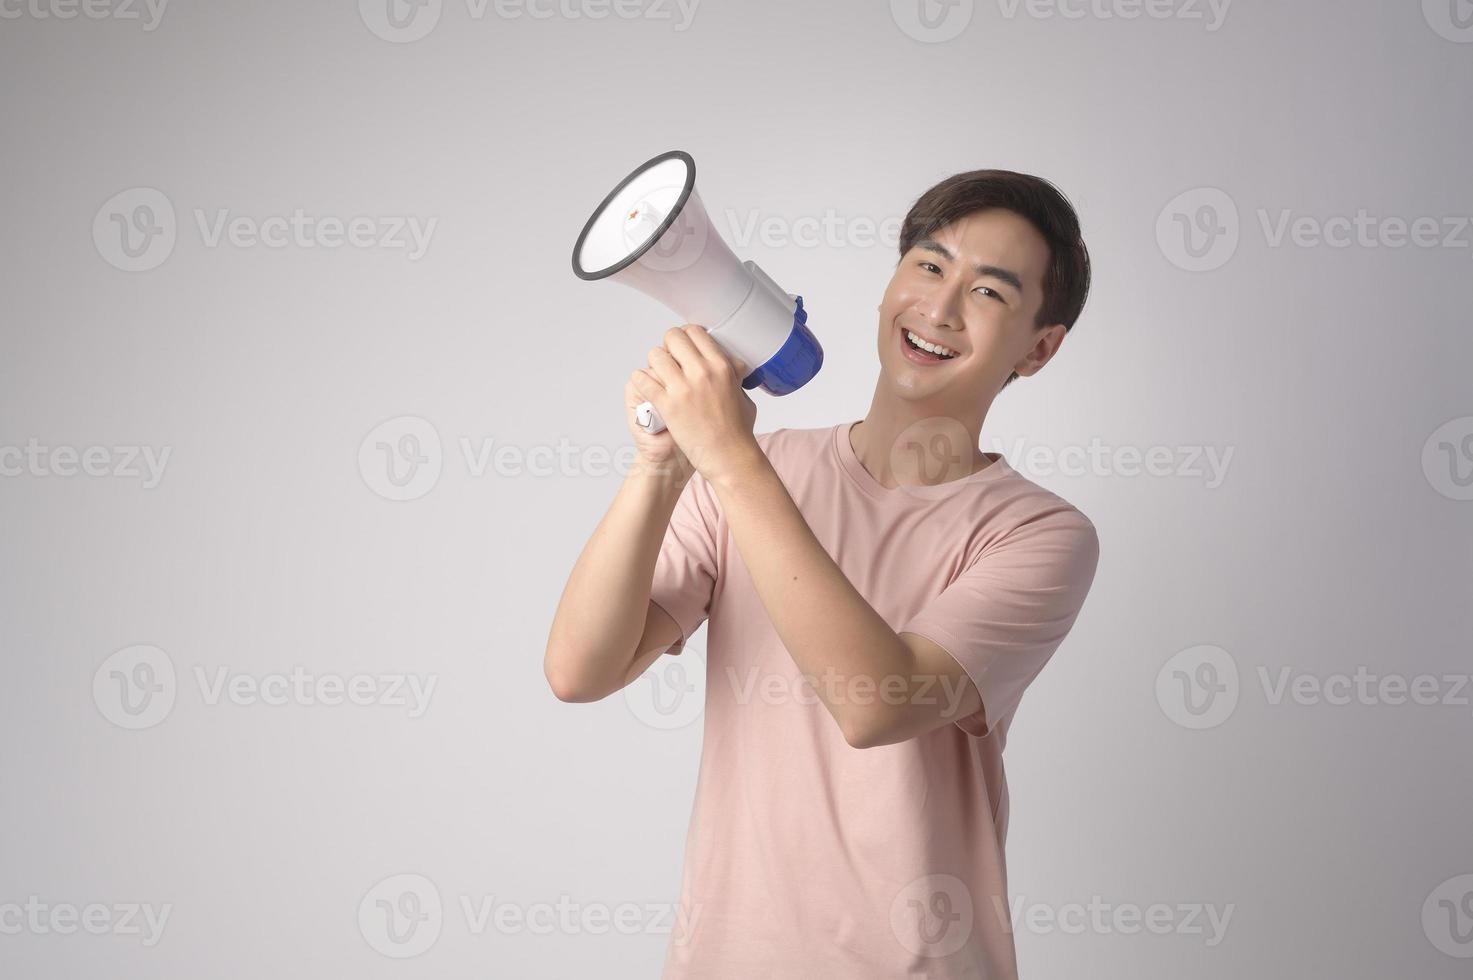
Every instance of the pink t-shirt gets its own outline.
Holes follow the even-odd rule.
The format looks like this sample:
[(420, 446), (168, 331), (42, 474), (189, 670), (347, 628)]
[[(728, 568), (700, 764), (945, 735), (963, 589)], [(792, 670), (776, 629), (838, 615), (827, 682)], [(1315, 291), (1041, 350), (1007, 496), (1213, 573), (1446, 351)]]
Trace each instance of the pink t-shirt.
[[(679, 919), (668, 946), (662, 980), (895, 980), (902, 977), (995, 980), (1017, 976), (1004, 862), (1008, 799), (1002, 757), (1008, 726), (1024, 691), (1071, 629), (1094, 577), (1099, 552), (1095, 527), (1077, 508), (1022, 476), (1001, 457), (965, 478), (931, 487), (885, 488), (859, 464), (845, 423), (821, 429), (779, 429), (756, 437), (812, 531), (852, 584), (893, 629), (929, 637), (958, 660), (980, 691), (990, 729), (980, 730), (981, 712), (905, 742), (863, 749), (852, 748), (781, 642), (726, 525), (715, 492), (697, 473), (679, 498), (656, 565), (651, 596), (680, 625), (682, 638), (669, 652), (682, 656), (686, 640), (709, 616), (702, 756), (684, 858)], [(957, 695), (937, 686), (934, 696), (944, 701)]]

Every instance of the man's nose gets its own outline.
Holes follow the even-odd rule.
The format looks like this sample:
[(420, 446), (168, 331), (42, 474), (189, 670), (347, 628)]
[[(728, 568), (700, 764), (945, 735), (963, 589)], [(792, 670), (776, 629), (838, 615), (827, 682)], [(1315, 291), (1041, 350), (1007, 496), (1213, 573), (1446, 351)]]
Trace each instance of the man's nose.
[(956, 327), (958, 287), (954, 284), (943, 282), (934, 285), (929, 293), (922, 297), (916, 305), (916, 310), (932, 327), (950, 329)]

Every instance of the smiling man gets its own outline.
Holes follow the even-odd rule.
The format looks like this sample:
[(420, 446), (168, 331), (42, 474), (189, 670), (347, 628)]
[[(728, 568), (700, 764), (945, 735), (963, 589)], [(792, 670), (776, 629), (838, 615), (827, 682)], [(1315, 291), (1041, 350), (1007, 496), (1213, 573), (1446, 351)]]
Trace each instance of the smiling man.
[(663, 653), (680, 655), (693, 630), (709, 619), (702, 761), (685, 853), (680, 922), (668, 948), (663, 980), (993, 978), (1016, 977), (1004, 856), (1009, 804), (1001, 752), (1024, 690), (1070, 631), (1093, 581), (1100, 551), (1094, 525), (1078, 509), (977, 447), (988, 409), (1008, 383), (1036, 375), (1057, 353), (1087, 296), (1091, 269), (1074, 210), (1051, 183), (1030, 175), (986, 169), (952, 176), (918, 198), (902, 225), (899, 262), (878, 308), (879, 377), (865, 418), (820, 428), (753, 433), (756, 408), (739, 383), (744, 373), (698, 324), (672, 329), (625, 386), (626, 409), (651, 400), (668, 427), (653, 437), (631, 422), (639, 458), (570, 574), (551, 628), (543, 668), (557, 698), (596, 701), (628, 685)]

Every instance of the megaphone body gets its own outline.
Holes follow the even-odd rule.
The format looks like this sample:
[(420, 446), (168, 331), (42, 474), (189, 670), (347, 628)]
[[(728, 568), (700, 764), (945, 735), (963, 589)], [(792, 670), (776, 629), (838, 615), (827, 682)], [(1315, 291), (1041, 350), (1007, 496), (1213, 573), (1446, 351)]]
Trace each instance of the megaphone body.
[[(713, 227), (695, 186), (695, 165), (689, 154), (678, 150), (662, 154), (640, 166), (616, 186), (588, 219), (573, 248), (573, 272), (582, 280), (609, 279), (631, 287), (663, 303), (686, 322), (702, 325), (727, 353), (748, 367), (741, 386), (746, 389), (760, 388), (775, 396), (793, 392), (815, 376), (822, 364), (823, 350), (809, 328), (801, 296), (786, 293), (753, 261), (740, 261)], [(645, 401), (636, 410), (637, 421), (647, 432), (656, 433), (665, 427), (651, 403)]]

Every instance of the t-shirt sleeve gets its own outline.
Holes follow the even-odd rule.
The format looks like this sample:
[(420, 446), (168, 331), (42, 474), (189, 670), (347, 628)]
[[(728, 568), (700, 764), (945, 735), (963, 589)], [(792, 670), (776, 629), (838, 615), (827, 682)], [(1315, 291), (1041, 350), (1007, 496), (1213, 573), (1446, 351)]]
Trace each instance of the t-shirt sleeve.
[(667, 613), (680, 627), (682, 637), (665, 652), (672, 655), (681, 653), (688, 638), (707, 619), (718, 573), (717, 529), (719, 524), (719, 511), (715, 496), (704, 478), (697, 472), (687, 482), (676, 503), (656, 561), (651, 588), (650, 599)]
[(897, 630), (922, 635), (950, 652), (978, 688), (984, 709), (954, 722), (969, 735), (985, 737), (1014, 712), (1024, 692), (1072, 628), (1094, 578), (1099, 556), (1098, 536), (1092, 523), (1076, 511), (1060, 518), (1052, 515), (1023, 524), (987, 549), (949, 585)]

